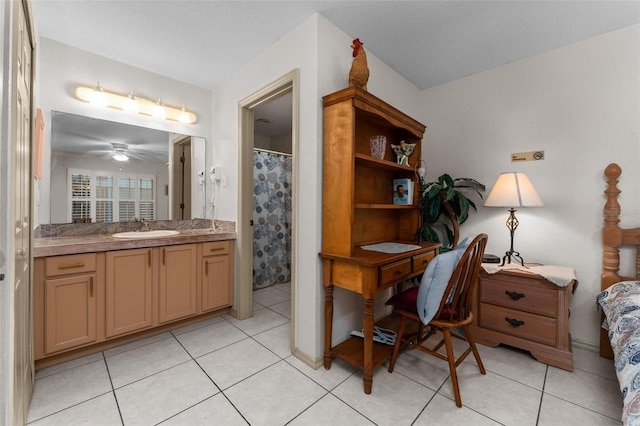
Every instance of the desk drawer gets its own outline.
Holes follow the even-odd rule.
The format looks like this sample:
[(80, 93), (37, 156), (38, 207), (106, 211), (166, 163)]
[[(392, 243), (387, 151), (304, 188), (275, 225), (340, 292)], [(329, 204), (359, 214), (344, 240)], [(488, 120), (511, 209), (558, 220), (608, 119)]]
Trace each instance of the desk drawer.
[(382, 287), (392, 284), (402, 279), (411, 273), (412, 267), (411, 259), (407, 258), (394, 263), (389, 264), (380, 267), (379, 280), (379, 286)]
[(539, 342), (546, 345), (555, 346), (557, 338), (556, 332), (557, 328), (557, 320), (543, 316), (518, 311), (481, 302), (479, 310), (479, 326), (485, 328), (526, 339), (526, 340)]
[(422, 271), (426, 268), (428, 264), (435, 256), (435, 251), (431, 251), (429, 252), (420, 254), (412, 257), (412, 272)]
[(88, 272), (92, 272), (96, 270), (96, 253), (87, 253), (83, 254), (48, 257), (45, 260), (45, 276), (50, 277)]
[(558, 291), (546, 287), (542, 285), (536, 286), (536, 285), (511, 282), (507, 280), (489, 279), (481, 279), (480, 288), (480, 301), (513, 309), (542, 315), (553, 318), (557, 318), (558, 314), (557, 310), (558, 304)]

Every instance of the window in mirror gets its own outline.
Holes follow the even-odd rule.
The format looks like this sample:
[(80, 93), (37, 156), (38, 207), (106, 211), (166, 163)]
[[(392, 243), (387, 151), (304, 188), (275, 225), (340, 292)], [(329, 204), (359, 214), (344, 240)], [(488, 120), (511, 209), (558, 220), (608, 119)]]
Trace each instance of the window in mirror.
[(134, 175), (127, 173), (107, 173), (88, 170), (76, 170), (71, 170), (69, 175), (71, 216), (70, 221), (75, 223), (80, 222), (107, 222), (132, 221), (136, 219), (156, 220), (155, 176), (148, 176)]

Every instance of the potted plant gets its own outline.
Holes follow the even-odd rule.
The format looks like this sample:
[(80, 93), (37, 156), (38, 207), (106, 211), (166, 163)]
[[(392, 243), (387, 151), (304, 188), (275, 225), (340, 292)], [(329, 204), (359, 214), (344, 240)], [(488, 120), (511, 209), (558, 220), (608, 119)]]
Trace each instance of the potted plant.
[(477, 211), (475, 203), (467, 196), (466, 192), (474, 193), (482, 199), (482, 193), (486, 190), (485, 185), (471, 178), (461, 178), (453, 179), (446, 173), (440, 176), (437, 181), (425, 182), (422, 177), (419, 178), (420, 192), (419, 207), (421, 215), (421, 224), (418, 234), (419, 241), (441, 242), (440, 236), (436, 230), (439, 226), (445, 228), (448, 244), (441, 251), (447, 251), (457, 246), (459, 235), (459, 226), (467, 220), (471, 208)]

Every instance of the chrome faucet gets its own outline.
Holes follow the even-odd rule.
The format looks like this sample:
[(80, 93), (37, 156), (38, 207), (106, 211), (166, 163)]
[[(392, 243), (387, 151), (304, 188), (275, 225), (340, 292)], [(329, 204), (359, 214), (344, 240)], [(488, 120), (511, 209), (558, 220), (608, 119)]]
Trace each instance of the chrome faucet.
[(142, 232), (146, 232), (150, 231), (149, 224), (149, 223), (146, 219), (142, 218), (135, 218), (133, 219), (137, 222), (141, 222), (142, 224), (142, 226), (140, 230), (138, 231)]

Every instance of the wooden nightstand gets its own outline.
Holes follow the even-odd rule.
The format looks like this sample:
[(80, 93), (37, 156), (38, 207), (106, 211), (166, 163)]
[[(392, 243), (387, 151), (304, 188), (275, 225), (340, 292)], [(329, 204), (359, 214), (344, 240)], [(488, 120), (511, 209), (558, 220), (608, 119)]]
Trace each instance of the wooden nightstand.
[(474, 321), (470, 329), (477, 342), (494, 347), (501, 343), (527, 350), (539, 361), (569, 371), (573, 371), (573, 360), (569, 330), (569, 296), (576, 284), (576, 280), (565, 287), (557, 286), (539, 275), (514, 269), (501, 271), (492, 275), (481, 270), (473, 301)]

